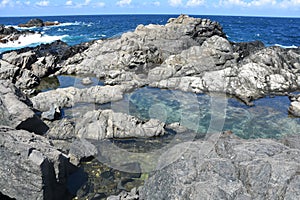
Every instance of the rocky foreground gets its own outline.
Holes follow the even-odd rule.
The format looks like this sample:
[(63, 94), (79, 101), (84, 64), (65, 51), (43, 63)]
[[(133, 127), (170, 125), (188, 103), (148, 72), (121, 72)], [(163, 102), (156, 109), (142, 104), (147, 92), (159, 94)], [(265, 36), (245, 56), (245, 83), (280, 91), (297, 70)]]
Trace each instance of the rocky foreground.
[[(103, 140), (107, 139), (159, 137), (167, 133), (168, 124), (152, 119), (144, 121), (133, 116), (111, 110), (92, 110), (82, 115), (79, 122), (60, 116), (60, 110), (81, 103), (93, 103), (102, 104), (120, 100), (127, 93), (137, 88), (148, 86), (197, 93), (223, 93), (231, 95), (250, 105), (254, 99), (272, 95), (287, 95), (291, 92), (299, 90), (300, 84), (300, 48), (286, 49), (278, 47), (266, 47), (259, 41), (244, 43), (234, 43), (228, 40), (219, 23), (204, 19), (198, 19), (182, 15), (175, 19), (170, 19), (166, 25), (139, 25), (134, 32), (125, 33), (119, 38), (95, 41), (71, 47), (60, 41), (47, 45), (7, 52), (0, 55), (0, 176), (0, 197), (4, 196), (19, 199), (70, 199), (77, 195), (68, 188), (68, 180), (78, 170), (78, 166), (83, 159), (99, 154), (97, 148), (85, 139)], [(214, 134), (218, 140), (202, 140), (185, 142), (174, 146), (171, 151), (161, 155), (161, 161), (165, 161), (179, 150), (183, 150), (179, 159), (166, 166), (162, 163), (157, 163), (157, 171), (153, 172), (142, 188), (135, 189), (128, 193), (123, 192), (118, 196), (112, 196), (108, 199), (300, 199), (300, 135), (289, 135), (280, 141), (267, 139), (243, 140), (228, 132)], [(93, 86), (83, 89), (72, 87), (58, 89), (36, 94), (34, 87), (40, 84), (42, 78), (63, 74), (73, 74), (94, 75), (104, 80), (105, 86)], [(296, 116), (300, 116), (299, 96), (290, 95), (292, 103), (289, 112)], [(173, 130), (184, 135), (179, 131), (180, 125)], [(210, 151), (203, 151), (203, 147), (209, 147)]]

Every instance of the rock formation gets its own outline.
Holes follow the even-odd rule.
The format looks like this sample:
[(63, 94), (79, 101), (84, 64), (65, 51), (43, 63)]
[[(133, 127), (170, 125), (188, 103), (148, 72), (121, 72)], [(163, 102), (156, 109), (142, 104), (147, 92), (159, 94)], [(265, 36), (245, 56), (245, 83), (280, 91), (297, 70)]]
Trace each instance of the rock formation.
[[(298, 149), (294, 147), (289, 147), (269, 139), (243, 140), (231, 134), (222, 134), (219, 139), (215, 144), (208, 144), (209, 142), (198, 141), (194, 142), (180, 144), (174, 148), (185, 150), (181, 158), (169, 165), (153, 173), (140, 192), (140, 199), (228, 199), (298, 199), (300, 196), (300, 189), (299, 185), (300, 181), (299, 169), (300, 165), (300, 152), (298, 143)], [(204, 154), (203, 147), (208, 146), (213, 147), (208, 154)], [(167, 159), (162, 156), (162, 160)]]
[(37, 27), (50, 26), (59, 25), (60, 23), (56, 21), (54, 22), (46, 21), (45, 23), (43, 20), (36, 18), (34, 19), (32, 19), (30, 20), (24, 24), (19, 24), (18, 27), (27, 27), (25, 28)]

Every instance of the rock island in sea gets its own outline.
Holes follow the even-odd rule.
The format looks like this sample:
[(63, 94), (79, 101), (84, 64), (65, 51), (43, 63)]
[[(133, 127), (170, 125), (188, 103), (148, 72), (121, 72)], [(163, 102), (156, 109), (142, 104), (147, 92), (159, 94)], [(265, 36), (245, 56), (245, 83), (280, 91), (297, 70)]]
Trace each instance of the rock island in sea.
[[(130, 163), (113, 162), (123, 155), (94, 144), (109, 141), (137, 138), (148, 140), (165, 137), (171, 132), (176, 135), (193, 135), (196, 130), (179, 123), (169, 123), (155, 118), (143, 119), (117, 109), (96, 107), (76, 116), (77, 104), (93, 104), (101, 105), (122, 100), (126, 95), (139, 88), (150, 87), (182, 91), (188, 94), (225, 94), (237, 98), (249, 106), (253, 105), (253, 100), (271, 95), (286, 95), (300, 89), (300, 48), (286, 49), (279, 47), (265, 47), (263, 43), (258, 41), (241, 43), (235, 43), (228, 40), (219, 23), (209, 20), (180, 15), (179, 17), (170, 19), (166, 25), (140, 25), (132, 32), (128, 32), (117, 38), (98, 40), (74, 46), (69, 46), (61, 41), (13, 51), (5, 52), (0, 55), (0, 183), (0, 197), (22, 199), (71, 199), (80, 196), (79, 187), (85, 183), (81, 181), (80, 164), (92, 158), (101, 158), (107, 163), (114, 163), (114, 168), (132, 172), (139, 177), (145, 172), (151, 172), (142, 187), (126, 191), (124, 184), (129, 181), (119, 181), (114, 191), (120, 196), (109, 196), (109, 191), (84, 190), (89, 198), (100, 197), (111, 199), (127, 198), (136, 199), (300, 199), (300, 138), (299, 134), (285, 136), (280, 139), (242, 139), (236, 136), (230, 131), (211, 132), (196, 140), (192, 137), (188, 140), (178, 141), (169, 149), (155, 156), (155, 160), (134, 160)], [(104, 86), (90, 84), (88, 87), (69, 87), (40, 92), (36, 89), (43, 79), (66, 74), (77, 76), (93, 76), (103, 80)], [(290, 95), (292, 101), (290, 113), (299, 117), (297, 109), (299, 97)], [(105, 177), (116, 176), (116, 171), (94, 173), (96, 177)], [(74, 118), (64, 116), (62, 111), (73, 109)], [(151, 171), (146, 167), (151, 162)], [(80, 186), (71, 186), (74, 181)]]

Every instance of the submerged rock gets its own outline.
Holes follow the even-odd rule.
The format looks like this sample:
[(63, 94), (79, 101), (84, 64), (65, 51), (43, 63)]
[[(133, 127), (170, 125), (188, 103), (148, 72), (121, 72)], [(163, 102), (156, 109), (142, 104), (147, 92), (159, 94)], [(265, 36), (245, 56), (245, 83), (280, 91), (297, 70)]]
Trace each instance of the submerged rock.
[(299, 181), (300, 153), (299, 149), (290, 148), (278, 142), (267, 139), (243, 140), (231, 134), (223, 134), (215, 144), (207, 144), (213, 148), (208, 154), (201, 155), (206, 152), (201, 149), (210, 141), (198, 141), (180, 144), (175, 148), (186, 149), (181, 158), (169, 165), (153, 173), (140, 192), (140, 199), (241, 199), (275, 199), (279, 198), (288, 199), (300, 199), (300, 193)]
[(0, 173), (1, 177), (0, 186), (0, 193), (8, 196), (12, 198), (21, 199), (71, 199), (72, 196), (68, 193), (67, 186), (68, 177), (77, 169), (70, 164), (66, 156), (54, 148), (46, 138), (21, 130), (17, 131), (8, 127), (1, 126), (0, 129)]

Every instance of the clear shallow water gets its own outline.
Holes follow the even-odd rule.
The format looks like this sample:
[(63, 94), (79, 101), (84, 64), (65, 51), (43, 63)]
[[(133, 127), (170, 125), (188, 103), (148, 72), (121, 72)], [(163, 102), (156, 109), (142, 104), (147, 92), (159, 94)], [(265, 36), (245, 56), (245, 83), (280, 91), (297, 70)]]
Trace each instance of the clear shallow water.
[[(254, 101), (255, 106), (250, 107), (239, 101), (233, 98), (222, 98), (224, 107), (221, 106), (217, 107), (213, 103), (214, 99), (219, 97), (204, 95), (197, 95), (171, 90), (165, 90), (154, 88), (141, 88), (130, 94), (127, 94), (123, 100), (119, 102), (105, 105), (99, 108), (111, 108), (119, 112), (125, 112), (145, 120), (155, 118), (165, 122), (168, 124), (178, 122), (185, 127), (198, 132), (198, 136), (204, 136), (209, 130), (220, 131), (231, 130), (235, 134), (245, 139), (254, 138), (279, 138), (287, 134), (296, 134), (300, 133), (300, 119), (291, 117), (288, 114), (289, 101), (288, 97), (284, 96), (267, 97)], [(225, 122), (221, 126), (219, 125), (213, 130), (212, 117)]]
[[(22, 39), (26, 41), (18, 46), (18, 44), (7, 46), (0, 44), (0, 53), (7, 50), (18, 48), (24, 46), (35, 46), (41, 43), (48, 43), (58, 39), (60, 39), (66, 42), (70, 45), (73, 45), (97, 39), (109, 38), (120, 35), (125, 32), (134, 30), (138, 24), (142, 24), (146, 25), (151, 23), (154, 24), (165, 24), (170, 17), (176, 17), (179, 15), (100, 15), (94, 16), (64, 16), (42, 17), (37, 17), (45, 21), (57, 21), (61, 22), (61, 25), (48, 27), (36, 28), (29, 29), (42, 33), (42, 37), (36, 36), (32, 38)], [(240, 42), (244, 41), (261, 40), (267, 45), (279, 45), (287, 47), (300, 46), (300, 18), (278, 18), (256, 17), (219, 16), (203, 16), (199, 15), (193, 17), (208, 18), (220, 22), (224, 29), (224, 31), (228, 36), (231, 41)], [(16, 27), (18, 24), (28, 22), (32, 17), (0, 17), (0, 24)]]

